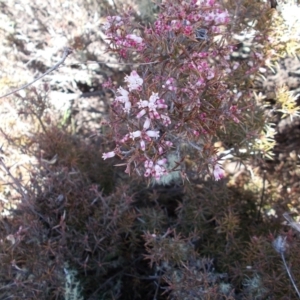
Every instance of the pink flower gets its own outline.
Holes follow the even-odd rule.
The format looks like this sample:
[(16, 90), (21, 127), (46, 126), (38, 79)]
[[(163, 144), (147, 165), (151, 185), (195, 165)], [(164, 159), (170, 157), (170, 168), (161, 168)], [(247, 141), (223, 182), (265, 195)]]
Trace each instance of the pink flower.
[(132, 102), (129, 101), (125, 102), (124, 109), (125, 112), (129, 113), (131, 108), (131, 103)]
[(149, 118), (146, 118), (145, 123), (144, 121), (143, 129), (146, 130), (150, 127), (150, 124), (151, 122)]
[(140, 37), (134, 34), (129, 34), (125, 36), (127, 37), (126, 38), (131, 40), (135, 42), (137, 44), (141, 44), (143, 43), (143, 39)]
[(168, 147), (172, 147), (173, 145), (174, 144), (170, 141), (165, 141), (165, 145)]
[(213, 6), (215, 2), (215, 0), (206, 0), (206, 3), (204, 4), (211, 6)]
[(233, 65), (233, 70), (236, 70), (239, 66), (240, 64), (237, 62), (236, 61)]
[(221, 179), (225, 176), (224, 173), (224, 172), (217, 163), (214, 167), (214, 169), (213, 173), (216, 181), (217, 181)]
[(165, 104), (163, 99), (159, 99), (158, 94), (159, 93), (155, 93), (153, 91), (151, 97), (150, 95), (149, 101), (147, 100), (140, 100), (138, 103), (138, 107), (140, 108), (144, 108), (137, 114), (137, 118), (139, 118), (146, 114), (147, 110), (146, 112), (145, 108), (148, 108), (149, 114), (149, 116), (152, 120), (153, 118), (158, 119), (160, 119), (161, 116), (160, 115), (157, 111), (157, 109), (162, 109), (167, 108), (167, 105)]
[(129, 134), (130, 138), (134, 140), (136, 138), (141, 136), (142, 132), (138, 130), (139, 131), (132, 132)]
[(153, 161), (151, 160), (146, 160), (144, 163), (146, 170), (144, 174), (145, 177), (149, 177), (151, 174), (157, 180), (159, 180), (161, 176), (167, 174), (167, 170), (161, 165), (164, 165), (166, 163), (167, 159), (163, 158), (163, 159), (156, 161), (158, 162), (154, 165)]
[(122, 18), (119, 16), (108, 16), (107, 18), (107, 22), (104, 23), (102, 27), (105, 31), (107, 31), (111, 28), (112, 24), (116, 24), (114, 25), (119, 26), (123, 24)]
[(117, 101), (123, 103), (124, 103), (124, 111), (128, 113), (130, 112), (131, 107), (131, 103), (129, 99), (129, 92), (122, 87), (119, 87), (117, 91), (117, 92), (122, 95), (117, 97), (116, 96), (115, 101)]
[(144, 109), (142, 110), (138, 113), (136, 117), (139, 118), (140, 118), (144, 115), (146, 114), (146, 110)]
[(228, 22), (229, 20), (229, 15), (227, 11), (224, 11), (218, 14), (216, 14), (215, 20), (216, 24), (223, 24)]
[(146, 148), (145, 141), (143, 140), (140, 141), (140, 146), (142, 151), (145, 151)]
[(171, 119), (167, 116), (162, 114), (160, 115), (164, 125), (167, 126), (171, 124)]
[(149, 130), (145, 132), (146, 131), (142, 131), (138, 130), (137, 131), (131, 132), (125, 136), (133, 140), (136, 138), (140, 138), (140, 147), (142, 151), (145, 151), (146, 147), (146, 141), (151, 142), (151, 138), (158, 138), (159, 136), (159, 131)]
[(189, 35), (191, 35), (193, 32), (193, 27), (189, 25), (187, 26), (185, 26), (184, 29), (184, 34)]
[(121, 39), (117, 41), (116, 45), (117, 44), (124, 47), (134, 48), (138, 51), (142, 51), (145, 47), (145, 43), (144, 43), (142, 38), (134, 34), (129, 34), (127, 35), (126, 35), (125, 39), (121, 40)]
[(159, 136), (159, 131), (156, 131), (150, 130), (145, 133), (150, 137), (158, 138)]
[[(140, 142), (140, 149), (143, 151), (145, 151), (146, 147), (146, 142), (151, 142), (151, 138), (158, 138), (159, 136), (159, 131), (150, 130), (146, 131), (145, 130), (146, 129), (145, 127), (143, 131), (138, 130), (130, 133), (124, 136), (124, 137), (121, 141), (121, 142), (125, 142), (129, 139), (135, 140), (135, 138), (139, 138), (140, 139), (139, 144)], [(147, 120), (146, 121), (147, 123)]]
[(153, 166), (153, 161), (151, 160), (146, 160), (144, 163), (145, 168), (152, 168)]
[(196, 84), (196, 86), (200, 86), (204, 84), (205, 82), (205, 80), (204, 79), (200, 77), (197, 81)]
[(125, 77), (125, 82), (129, 83), (128, 84), (129, 91), (135, 90), (139, 88), (143, 83), (143, 79), (138, 75), (136, 71), (132, 71), (130, 75)]
[(103, 153), (102, 158), (105, 160), (108, 158), (114, 157), (115, 156), (115, 152), (114, 151), (110, 151), (112, 152)]
[(207, 79), (209, 80), (213, 78), (214, 78), (214, 71), (212, 69), (208, 69), (207, 74)]
[(164, 158), (157, 161), (158, 166), (159, 165), (163, 165), (166, 164), (167, 160), (168, 159)]
[(119, 87), (117, 90), (117, 91), (121, 96), (116, 97), (115, 100), (120, 102), (123, 103), (128, 102), (129, 100), (129, 96), (128, 98), (129, 92), (122, 87)]
[(149, 168), (147, 169), (146, 170), (144, 174), (144, 177), (149, 177), (151, 173), (151, 169)]
[(160, 177), (166, 174), (167, 174), (167, 172), (165, 168), (157, 164), (156, 164), (154, 168), (154, 170), (152, 170), (152, 175), (155, 176), (155, 179), (158, 180), (160, 179)]

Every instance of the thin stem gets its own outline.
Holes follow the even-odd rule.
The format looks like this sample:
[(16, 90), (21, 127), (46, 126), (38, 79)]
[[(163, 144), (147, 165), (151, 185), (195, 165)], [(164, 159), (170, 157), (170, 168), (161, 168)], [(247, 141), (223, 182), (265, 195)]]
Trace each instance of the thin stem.
[(290, 270), (288, 266), (287, 265), (284, 254), (284, 252), (280, 252), (281, 256), (282, 259), (287, 272), (291, 282), (292, 282), (292, 283), (297, 294), (299, 299), (300, 299), (300, 293), (296, 285)]
[(134, 62), (131, 63), (119, 62), (101, 61), (90, 61), (92, 62), (80, 63), (73, 63), (67, 66), (85, 65), (90, 64), (108, 64), (125, 65), (147, 65), (159, 63), (162, 61), (145, 62), (144, 63), (138, 62), (134, 63)]
[(159, 276), (156, 288), (155, 293), (153, 299), (153, 300), (157, 300), (157, 296), (161, 281), (161, 276)]
[(258, 206), (256, 220), (259, 221), (261, 216), (261, 212), (263, 205), (264, 201), (265, 189), (266, 173), (264, 170), (263, 177), (263, 184), (261, 196), (259, 205)]
[(13, 180), (13, 186), (18, 193), (22, 196), (22, 200), (27, 204), (32, 213), (36, 214), (48, 224), (50, 224), (49, 223), (45, 217), (36, 211), (31, 203), (26, 189), (17, 178), (16, 179), (10, 171), (10, 170), (3, 161), (3, 159), (4, 158), (0, 157), (0, 164), (6, 172), (9, 177)]
[(68, 55), (72, 53), (72, 49), (67, 47), (65, 47), (64, 50), (64, 52), (61, 60), (51, 68), (44, 73), (43, 74), (32, 81), (2, 96), (0, 96), (0, 99), (11, 95), (19, 91), (28, 87), (37, 81), (41, 79), (53, 71), (57, 69), (60, 65), (64, 63), (64, 62), (68, 56)]

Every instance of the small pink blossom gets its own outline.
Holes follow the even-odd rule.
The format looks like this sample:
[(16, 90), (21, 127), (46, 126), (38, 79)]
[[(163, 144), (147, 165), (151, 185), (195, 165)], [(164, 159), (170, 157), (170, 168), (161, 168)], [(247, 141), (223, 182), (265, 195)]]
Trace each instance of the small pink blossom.
[(170, 141), (165, 141), (165, 145), (168, 147), (172, 147), (173, 145), (174, 144)]
[(239, 66), (240, 64), (238, 62), (234, 62), (233, 67), (232, 66), (233, 70), (236, 70)]
[(239, 122), (240, 124), (240, 120), (235, 116), (232, 117), (232, 118), (234, 122), (238, 124)]
[(147, 168), (144, 174), (144, 177), (149, 177), (151, 173), (151, 169), (149, 168)]
[(137, 118), (141, 118), (142, 116), (146, 114), (146, 110), (144, 109), (140, 111), (136, 116)]
[(193, 134), (198, 137), (200, 135), (199, 131), (195, 130), (193, 130)]
[(112, 152), (103, 153), (102, 157), (105, 161), (107, 158), (111, 158), (115, 156), (115, 152), (114, 151), (110, 151)]
[(156, 161), (158, 162), (154, 165), (153, 161), (151, 160), (146, 160), (144, 163), (146, 170), (144, 174), (145, 177), (149, 177), (150, 175), (154, 177), (155, 177), (156, 180), (159, 180), (161, 176), (167, 174), (167, 170), (162, 166), (168, 161), (164, 158), (163, 159)]
[[(167, 79), (166, 84), (170, 90), (170, 87), (175, 87), (175, 85), (176, 83), (174, 78), (171, 77)], [(163, 87), (165, 87), (164, 84)]]
[(141, 108), (147, 107), (149, 102), (146, 100), (140, 100), (138, 104), (138, 107)]
[(107, 81), (103, 82), (102, 86), (103, 88), (112, 89), (113, 87), (112, 82), (110, 77)]
[(117, 91), (117, 92), (121, 95), (117, 97), (116, 96), (115, 101), (120, 102), (124, 104), (124, 108), (123, 108), (125, 112), (129, 113), (132, 105), (129, 99), (129, 92), (122, 87), (119, 87)]
[(196, 86), (200, 86), (204, 84), (205, 84), (205, 83), (204, 79), (200, 77), (197, 81), (196, 84)]
[(152, 168), (153, 166), (153, 161), (151, 160), (146, 160), (144, 163), (145, 168)]
[(128, 134), (126, 134), (120, 141), (120, 143), (125, 143), (130, 139), (130, 135)]
[(151, 123), (151, 122), (150, 118), (146, 118), (145, 123), (144, 121), (143, 129), (145, 129), (145, 130), (149, 128)]
[(134, 34), (130, 34), (126, 35), (126, 38), (131, 40), (138, 44), (142, 44), (143, 43), (143, 39), (140, 37)]
[(207, 79), (210, 80), (213, 78), (214, 78), (215, 75), (213, 70), (212, 69), (208, 69), (207, 74)]
[(206, 0), (205, 4), (209, 6), (213, 6), (215, 4), (215, 0)]
[(143, 140), (140, 141), (140, 146), (142, 151), (145, 151), (146, 147), (145, 141)]
[(146, 147), (146, 142), (151, 142), (151, 138), (158, 138), (159, 136), (159, 131), (152, 130), (144, 131), (136, 130), (138, 131), (130, 132), (130, 133), (125, 135), (121, 141), (121, 142), (125, 142), (129, 139), (135, 140), (135, 138), (139, 138), (140, 140), (140, 149), (143, 151), (145, 151)]
[(154, 176), (156, 180), (159, 180), (161, 176), (165, 175), (166, 173), (167, 175), (167, 172), (165, 168), (157, 164), (156, 164), (154, 168), (154, 170), (152, 170), (152, 176)]
[(125, 82), (129, 83), (128, 84), (129, 91), (135, 90), (140, 88), (141, 87), (143, 83), (143, 79), (138, 75), (136, 71), (132, 71), (130, 75), (125, 77)]
[(158, 166), (159, 165), (163, 165), (166, 164), (167, 160), (168, 159), (164, 158), (157, 161)]
[(145, 47), (145, 43), (144, 43), (142, 38), (134, 34), (130, 34), (126, 35), (126, 40), (121, 40), (117, 41), (117, 44), (120, 46), (135, 48), (138, 51), (142, 51)]
[(218, 164), (217, 163), (214, 167), (214, 169), (213, 173), (216, 181), (220, 180), (220, 179), (224, 178), (225, 174), (224, 176), (224, 171), (222, 170)]
[(129, 101), (125, 102), (124, 109), (125, 112), (129, 113), (131, 108), (131, 103), (132, 102)]
[(123, 103), (128, 102), (129, 100), (129, 92), (122, 87), (119, 87), (117, 90), (117, 91), (121, 96), (116, 97), (115, 100), (120, 102)]
[(152, 94), (149, 99), (148, 105), (149, 109), (153, 110), (157, 107), (156, 102), (159, 99), (158, 94), (159, 93), (153, 93), (152, 91)]
[(229, 22), (229, 15), (227, 11), (224, 11), (218, 14), (216, 14), (215, 19), (215, 23), (218, 24), (224, 24)]
[(164, 125), (167, 126), (171, 124), (171, 119), (166, 115), (162, 114), (160, 115)]
[(159, 137), (159, 131), (156, 131), (150, 130), (145, 133), (150, 137), (157, 138)]
[(145, 108), (148, 108), (149, 115), (150, 119), (160, 119), (161, 116), (160, 115), (157, 111), (157, 109), (163, 109), (167, 108), (167, 105), (165, 104), (163, 99), (159, 99), (158, 94), (159, 93), (155, 93), (153, 91), (150, 97), (148, 102), (148, 100), (140, 100), (138, 103), (138, 107), (140, 108), (144, 108), (137, 114), (137, 118), (139, 118), (146, 114), (146, 112), (147, 112)]
[(138, 130), (139, 131), (132, 132), (129, 134), (130, 138), (134, 140), (136, 138), (141, 136), (142, 132)]
[(185, 26), (183, 31), (185, 35), (189, 35), (188, 36), (192, 35), (193, 31), (193, 27), (189, 25), (187, 26)]
[(109, 16), (108, 15), (107, 20), (102, 26), (102, 28), (106, 31), (107, 31), (111, 28), (112, 24), (116, 24), (114, 25), (119, 26), (123, 24), (122, 18), (119, 16)]

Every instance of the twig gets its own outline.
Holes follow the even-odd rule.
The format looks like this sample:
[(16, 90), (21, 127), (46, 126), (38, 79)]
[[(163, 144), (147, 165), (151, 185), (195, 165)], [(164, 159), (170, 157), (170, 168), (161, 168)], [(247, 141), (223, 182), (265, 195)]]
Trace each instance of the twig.
[(297, 286), (292, 275), (290, 270), (288, 266), (287, 265), (284, 254), (284, 252), (281, 252), (280, 254), (286, 270), (295, 290), (297, 294), (299, 299), (300, 299), (300, 291), (299, 291)]
[(49, 223), (45, 217), (36, 211), (30, 202), (28, 194), (26, 193), (26, 189), (17, 178), (16, 179), (10, 171), (10, 170), (3, 161), (3, 159), (4, 158), (0, 157), (0, 164), (6, 172), (9, 177), (13, 180), (13, 184), (15, 185), (12, 185), (18, 193), (22, 196), (22, 200), (27, 204), (32, 213), (36, 214), (48, 224), (50, 224)]
[(6, 203), (10, 202), (9, 201), (0, 195), (0, 200)]
[(258, 222), (261, 216), (261, 212), (263, 205), (264, 201), (265, 189), (266, 176), (266, 172), (264, 170), (263, 177), (263, 182), (262, 191), (260, 199), (260, 202), (257, 209), (256, 219)]
[(44, 73), (40, 76), (35, 79), (29, 83), (26, 84), (21, 87), (14, 90), (2, 96), (0, 96), (0, 99), (11, 95), (19, 91), (28, 87), (37, 81), (41, 79), (58, 68), (61, 64), (63, 64), (67, 57), (72, 53), (72, 49), (68, 47), (64, 47), (64, 52), (61, 60), (51, 68)]
[(279, 253), (284, 264), (284, 266), (289, 277), (290, 281), (291, 281), (299, 299), (300, 299), (300, 292), (296, 284), (290, 269), (287, 264), (284, 253), (285, 252), (287, 248), (287, 244), (286, 241), (287, 237), (282, 237), (280, 234), (273, 242), (273, 246), (276, 251), (277, 252)]
[(159, 276), (156, 288), (155, 293), (153, 297), (153, 300), (157, 300), (157, 296), (161, 281), (161, 276)]
[(124, 65), (147, 65), (156, 64), (162, 62), (162, 61), (145, 62), (143, 63), (139, 62), (133, 63), (135, 62), (124, 63), (126, 62), (120, 62), (102, 61), (90, 61), (92, 62), (78, 63), (72, 63), (69, 65), (70, 67), (80, 65), (97, 64), (107, 64)]

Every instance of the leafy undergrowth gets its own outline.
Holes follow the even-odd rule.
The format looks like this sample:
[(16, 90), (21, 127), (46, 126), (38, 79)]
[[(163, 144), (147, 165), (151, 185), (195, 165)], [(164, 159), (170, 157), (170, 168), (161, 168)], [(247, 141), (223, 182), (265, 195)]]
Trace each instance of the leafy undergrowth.
[[(103, 161), (97, 148), (69, 134), (67, 130), (48, 126), (46, 132), (41, 132), (34, 137), (31, 147), (36, 143), (44, 158), (31, 167), (30, 179), (22, 191), (20, 179), (14, 177), (16, 189), (21, 195), (20, 203), (6, 216), (1, 218), (1, 299), (34, 299), (153, 299), (155, 294), (157, 299), (214, 299), (262, 299), (273, 296), (277, 299), (293, 298), (293, 290), (284, 270), (279, 256), (273, 249), (272, 243), (279, 232), (286, 237), (289, 243), (288, 256), (289, 264), (295, 266), (299, 265), (299, 240), (289, 228), (282, 227), (280, 218), (267, 213), (267, 206), (278, 205), (277, 213), (284, 210), (290, 201), (279, 201), (272, 192), (272, 188), (260, 180), (245, 173), (233, 182), (196, 181), (184, 186), (180, 184), (165, 186), (146, 186), (139, 178), (123, 179), (111, 165)], [(296, 267), (292, 273), (296, 279), (300, 277)]]

